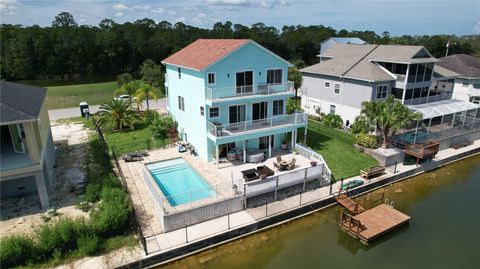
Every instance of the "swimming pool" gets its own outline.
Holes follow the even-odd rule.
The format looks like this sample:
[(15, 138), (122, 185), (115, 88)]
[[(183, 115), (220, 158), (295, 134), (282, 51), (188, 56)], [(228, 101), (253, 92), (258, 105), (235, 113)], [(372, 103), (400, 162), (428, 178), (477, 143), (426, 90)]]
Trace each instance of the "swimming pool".
[(146, 166), (158, 186), (171, 205), (175, 206), (201, 200), (215, 195), (216, 193), (206, 181), (188, 164), (181, 158), (174, 159), (148, 164)]

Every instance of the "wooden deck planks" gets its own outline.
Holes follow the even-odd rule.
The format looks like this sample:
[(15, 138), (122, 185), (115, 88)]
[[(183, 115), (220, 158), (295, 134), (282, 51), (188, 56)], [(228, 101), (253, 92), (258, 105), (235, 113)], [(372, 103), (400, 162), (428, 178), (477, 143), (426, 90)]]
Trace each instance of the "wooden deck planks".
[(354, 201), (344, 194), (340, 194), (336, 199), (339, 204), (340, 204), (352, 213), (355, 214), (361, 213), (365, 211), (365, 209), (359, 205)]
[(385, 204), (380, 205), (375, 207), (357, 215), (352, 217), (359, 221), (365, 226), (364, 230), (360, 231), (359, 236), (360, 237), (368, 242), (369, 241), (377, 237), (410, 221), (411, 217)]

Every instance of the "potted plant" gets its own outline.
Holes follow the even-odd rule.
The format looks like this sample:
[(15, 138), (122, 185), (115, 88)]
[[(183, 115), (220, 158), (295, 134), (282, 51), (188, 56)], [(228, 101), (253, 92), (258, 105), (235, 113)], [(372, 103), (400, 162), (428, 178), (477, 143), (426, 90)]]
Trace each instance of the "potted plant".
[(263, 173), (259, 175), (260, 180), (261, 179), (263, 179), (267, 178), (267, 175)]
[(317, 161), (313, 160), (311, 160), (310, 163), (312, 167), (316, 166), (317, 165)]
[(287, 142), (285, 138), (283, 139), (282, 140), (281, 148), (284, 150), (288, 149), (287, 148)]

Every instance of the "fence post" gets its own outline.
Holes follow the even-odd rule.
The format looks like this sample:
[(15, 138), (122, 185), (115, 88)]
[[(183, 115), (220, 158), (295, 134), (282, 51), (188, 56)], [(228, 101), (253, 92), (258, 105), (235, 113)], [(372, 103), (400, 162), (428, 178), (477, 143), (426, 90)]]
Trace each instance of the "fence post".
[(268, 200), (267, 203), (265, 205), (265, 217), (269, 216), (268, 215)]
[(394, 170), (394, 174), (396, 174), (397, 170), (397, 167), (398, 161), (396, 161), (395, 164)]
[(188, 232), (187, 228), (188, 230), (188, 226), (189, 225), (185, 226), (185, 233), (186, 239), (186, 243), (188, 243)]
[(228, 218), (228, 229), (230, 229), (230, 214), (229, 212), (227, 216)]

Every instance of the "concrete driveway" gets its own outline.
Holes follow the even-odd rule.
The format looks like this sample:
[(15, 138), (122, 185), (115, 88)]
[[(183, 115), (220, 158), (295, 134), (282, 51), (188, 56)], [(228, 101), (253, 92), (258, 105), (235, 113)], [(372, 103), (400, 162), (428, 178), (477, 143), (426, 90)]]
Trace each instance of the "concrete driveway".
[[(49, 110), (48, 112), (50, 120), (66, 119), (67, 118), (77, 117), (81, 116), (79, 107), (74, 107), (70, 108), (57, 109)], [(158, 109), (165, 108), (166, 106), (166, 100), (165, 98), (161, 98), (156, 101), (154, 100), (149, 100), (149, 103), (150, 109)], [(91, 114), (96, 113), (99, 109), (100, 105), (91, 105), (90, 107), (89, 105), (90, 112)], [(143, 106), (144, 110), (146, 107), (146, 103), (144, 100), (142, 108)]]

